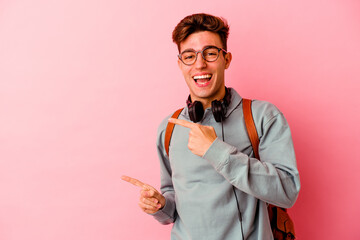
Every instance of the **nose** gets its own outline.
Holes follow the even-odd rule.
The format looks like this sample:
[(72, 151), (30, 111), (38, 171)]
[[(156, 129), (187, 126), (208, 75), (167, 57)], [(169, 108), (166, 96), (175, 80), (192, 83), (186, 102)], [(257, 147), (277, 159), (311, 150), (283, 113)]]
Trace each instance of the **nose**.
[[(202, 68), (206, 67), (206, 62), (202, 55), (201, 51), (200, 51), (196, 53), (197, 55), (196, 62), (195, 60), (194, 66), (197, 68)], [(199, 55), (200, 53), (200, 57)]]

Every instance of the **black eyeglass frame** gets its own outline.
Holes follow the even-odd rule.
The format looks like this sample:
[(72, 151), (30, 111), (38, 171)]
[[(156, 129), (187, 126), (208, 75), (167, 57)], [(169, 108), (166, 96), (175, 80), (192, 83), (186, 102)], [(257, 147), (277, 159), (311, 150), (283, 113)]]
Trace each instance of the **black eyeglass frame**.
[[(207, 62), (214, 62), (219, 58), (220, 54), (217, 55), (217, 58), (211, 61), (207, 60), (204, 55), (204, 51), (210, 48), (213, 48), (218, 50), (218, 54), (221, 51), (223, 51), (226, 55), (228, 52), (222, 48), (221, 48), (214, 46), (208, 46), (199, 51), (191, 50), (186, 50), (179, 54), (178, 57), (184, 65), (190, 66), (194, 64), (197, 60), (198, 53), (201, 53), (202, 58)], [(182, 59), (182, 55), (187, 52), (191, 52), (195, 53), (195, 58), (194, 62), (190, 64), (186, 64)]]

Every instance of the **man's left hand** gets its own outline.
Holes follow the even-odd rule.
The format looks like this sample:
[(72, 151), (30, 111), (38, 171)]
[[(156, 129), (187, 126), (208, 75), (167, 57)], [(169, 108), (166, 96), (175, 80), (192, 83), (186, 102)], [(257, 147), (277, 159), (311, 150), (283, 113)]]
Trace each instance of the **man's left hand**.
[(201, 157), (203, 156), (217, 137), (216, 133), (213, 127), (209, 126), (205, 126), (200, 124), (195, 123), (180, 119), (170, 118), (168, 121), (175, 124), (185, 127), (189, 128), (190, 130), (188, 143), (188, 147), (191, 152)]

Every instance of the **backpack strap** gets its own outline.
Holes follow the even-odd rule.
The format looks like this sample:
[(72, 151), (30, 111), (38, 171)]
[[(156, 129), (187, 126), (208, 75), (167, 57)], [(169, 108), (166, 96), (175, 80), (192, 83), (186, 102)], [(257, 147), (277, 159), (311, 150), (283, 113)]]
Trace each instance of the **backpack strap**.
[[(169, 156), (169, 147), (171, 139), (172, 134), (175, 124), (171, 123), (168, 123), (166, 128), (165, 135), (165, 149), (168, 156)], [(178, 118), (183, 109), (184, 108), (181, 108), (174, 112), (174, 114), (170, 117), (173, 118)]]
[[(284, 237), (282, 239), (295, 239), (295, 231), (293, 222), (287, 212), (287, 209), (278, 207), (270, 204), (268, 206), (268, 212), (270, 221), (274, 236), (274, 239), (279, 239), (281, 238), (277, 238), (277, 232), (283, 234)], [(252, 114), (251, 105), (252, 101), (248, 99), (243, 99), (243, 111), (245, 122), (246, 127), (249, 138), (251, 142), (255, 157), (260, 161), (258, 145), (259, 147), (259, 140), (256, 128), (254, 122)]]
[(256, 158), (260, 160), (259, 154), (259, 150), (258, 148), (259, 144), (259, 140), (258, 136), (254, 122), (252, 113), (251, 109), (251, 105), (252, 101), (248, 99), (243, 99), (245, 98), (242, 99), (243, 105), (243, 111), (246, 128), (249, 138), (251, 142), (254, 153)]

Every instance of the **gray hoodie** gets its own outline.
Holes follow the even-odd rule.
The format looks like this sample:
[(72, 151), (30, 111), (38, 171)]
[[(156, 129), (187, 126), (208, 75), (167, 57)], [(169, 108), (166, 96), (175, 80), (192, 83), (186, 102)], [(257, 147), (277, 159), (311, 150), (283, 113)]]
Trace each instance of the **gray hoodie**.
[[(171, 240), (240, 240), (243, 232), (245, 239), (254, 240), (269, 240), (273, 239), (267, 212), (267, 203), (286, 208), (291, 207), (296, 201), (300, 188), (300, 182), (290, 130), (286, 120), (281, 112), (273, 105), (267, 102), (254, 100), (252, 104), (253, 117), (260, 140), (259, 149), (260, 161), (254, 157), (250, 141), (247, 135), (242, 108), (242, 98), (235, 90), (231, 89), (232, 96), (223, 125), (224, 131), (224, 142), (223, 140), (221, 123), (216, 122), (210, 108), (205, 110), (203, 119), (200, 124), (214, 127), (218, 137), (202, 157), (193, 154), (187, 147), (189, 130), (181, 126), (175, 126), (171, 139), (169, 159), (163, 146), (168, 117), (159, 125), (157, 140), (157, 147), (160, 160), (161, 180), (161, 191), (166, 199), (165, 207), (152, 215), (162, 224), (174, 223), (171, 234)], [(180, 114), (179, 119), (184, 119), (190, 121), (187, 107)], [(240, 221), (236, 198), (234, 193), (233, 186), (235, 187), (236, 195), (238, 199), (242, 221)]]

